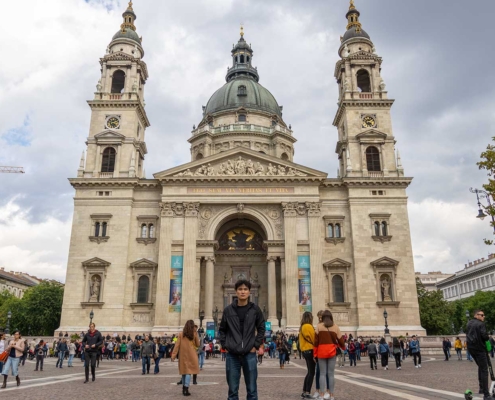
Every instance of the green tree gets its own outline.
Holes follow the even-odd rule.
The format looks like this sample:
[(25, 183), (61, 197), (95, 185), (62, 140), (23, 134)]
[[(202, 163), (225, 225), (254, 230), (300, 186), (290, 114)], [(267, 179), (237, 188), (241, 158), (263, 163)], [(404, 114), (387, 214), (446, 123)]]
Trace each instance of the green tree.
[(445, 335), (454, 333), (453, 330), (455, 329), (452, 324), (452, 306), (444, 299), (441, 291), (427, 291), (421, 282), (417, 277), (416, 281), (421, 323), (422, 327), (426, 329), (428, 335)]
[[(491, 198), (492, 206), (482, 206), (486, 214), (490, 216), (495, 216), (495, 205), (493, 201), (495, 193), (495, 146), (492, 144), (488, 144), (486, 150), (480, 155), (481, 161), (477, 163), (480, 170), (486, 170), (488, 178), (488, 183), (483, 185), (484, 190), (488, 193)], [(488, 239), (483, 239), (488, 246), (494, 244), (494, 240)], [(490, 221), (490, 225), (495, 229), (493, 226), (493, 222)], [(491, 139), (495, 142), (495, 136)]]

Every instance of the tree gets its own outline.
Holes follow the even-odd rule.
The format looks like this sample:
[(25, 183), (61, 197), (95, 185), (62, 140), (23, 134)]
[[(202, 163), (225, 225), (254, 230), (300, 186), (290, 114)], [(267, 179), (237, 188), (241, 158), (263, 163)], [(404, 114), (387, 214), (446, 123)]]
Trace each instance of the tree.
[(441, 291), (427, 291), (421, 282), (417, 277), (416, 281), (421, 323), (422, 327), (426, 329), (428, 335), (443, 335), (452, 334), (454, 329), (452, 325), (452, 306), (444, 299)]
[[(481, 161), (477, 163), (479, 169), (487, 171), (488, 183), (484, 184), (483, 187), (484, 189), (492, 199), (490, 203), (492, 206), (485, 206), (481, 205), (486, 213), (490, 216), (495, 216), (495, 205), (493, 201), (495, 193), (495, 181), (494, 177), (495, 173), (495, 146), (491, 144), (488, 144), (486, 150), (481, 155)], [(485, 243), (488, 245), (494, 244), (494, 240), (484, 239)], [(493, 226), (493, 222), (490, 223), (495, 230), (495, 226)], [(495, 141), (495, 136), (491, 139)]]

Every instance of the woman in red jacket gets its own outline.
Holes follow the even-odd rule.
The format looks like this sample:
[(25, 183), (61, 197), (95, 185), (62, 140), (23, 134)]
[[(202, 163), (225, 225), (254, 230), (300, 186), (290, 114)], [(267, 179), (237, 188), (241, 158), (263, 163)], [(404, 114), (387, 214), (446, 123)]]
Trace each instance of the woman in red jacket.
[[(336, 362), (337, 348), (339, 346), (341, 350), (345, 350), (344, 340), (339, 328), (334, 322), (331, 311), (325, 310), (322, 315), (322, 322), (318, 324), (315, 333), (314, 357), (317, 358), (320, 370), (320, 395), (319, 399), (333, 399), (333, 395), (335, 383), (334, 375)], [(328, 375), (329, 387), (328, 392), (324, 394), (322, 390), (325, 386)]]

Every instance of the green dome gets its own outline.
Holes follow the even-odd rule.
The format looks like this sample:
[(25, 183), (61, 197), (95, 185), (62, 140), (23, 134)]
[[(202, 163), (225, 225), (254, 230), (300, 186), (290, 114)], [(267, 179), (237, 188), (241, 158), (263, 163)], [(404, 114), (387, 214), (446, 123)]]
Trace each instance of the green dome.
[(138, 35), (135, 30), (129, 29), (125, 29), (125, 31), (120, 30), (113, 36), (112, 41), (120, 38), (124, 38), (132, 40), (136, 42), (140, 45), (141, 45), (141, 41)]
[[(212, 114), (221, 111), (235, 109), (241, 107), (263, 111), (282, 116), (281, 109), (273, 95), (265, 88), (253, 79), (248, 77), (243, 76), (232, 79), (214, 93), (208, 102), (205, 109), (205, 114)], [(245, 86), (245, 92), (238, 88), (242, 86)]]

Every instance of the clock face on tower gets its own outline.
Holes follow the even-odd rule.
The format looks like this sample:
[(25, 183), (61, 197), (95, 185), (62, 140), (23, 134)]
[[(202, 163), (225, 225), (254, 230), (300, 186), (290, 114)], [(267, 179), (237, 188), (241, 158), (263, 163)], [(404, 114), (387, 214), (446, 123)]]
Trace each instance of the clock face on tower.
[(120, 121), (118, 117), (111, 117), (107, 119), (107, 127), (113, 129), (119, 129), (120, 125)]
[(365, 128), (371, 128), (376, 127), (376, 121), (374, 117), (369, 115), (362, 117), (362, 127)]

